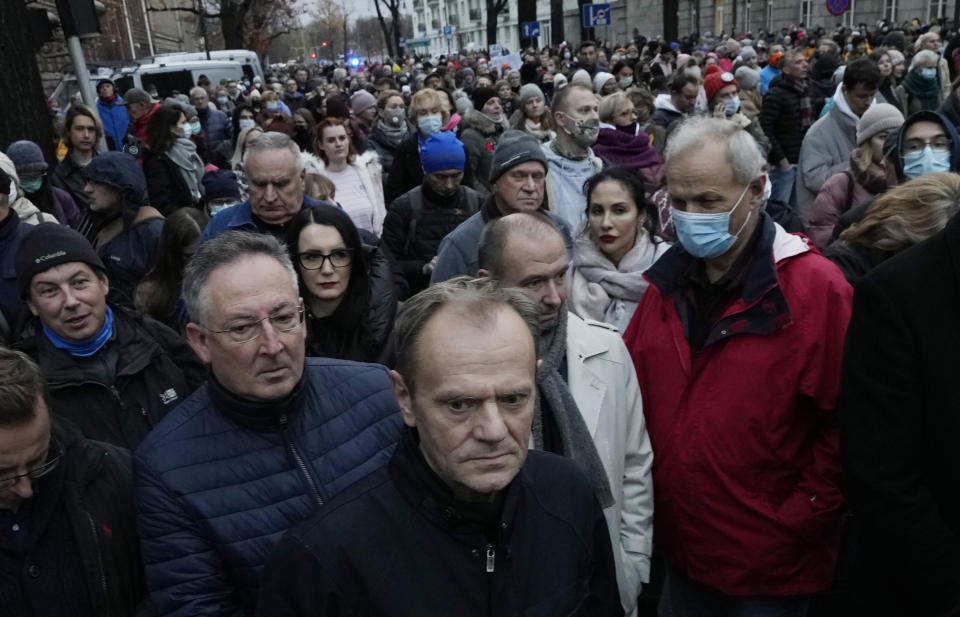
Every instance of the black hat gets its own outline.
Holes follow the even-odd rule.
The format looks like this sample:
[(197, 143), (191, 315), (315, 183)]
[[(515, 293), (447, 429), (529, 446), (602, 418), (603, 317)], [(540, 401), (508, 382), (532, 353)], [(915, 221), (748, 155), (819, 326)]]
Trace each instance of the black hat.
[(204, 187), (204, 199), (208, 202), (219, 199), (233, 199), (240, 201), (242, 198), (237, 176), (232, 170), (216, 170), (205, 173), (202, 178), (202, 183)]
[(85, 263), (100, 272), (105, 272), (104, 264), (86, 238), (77, 231), (56, 223), (44, 223), (36, 226), (26, 234), (22, 240), (15, 262), (17, 285), (23, 298), (28, 295), (29, 286), (34, 276), (58, 265), (75, 262)]
[(488, 100), (495, 97), (499, 97), (497, 91), (492, 88), (486, 87), (478, 87), (473, 90), (471, 97), (474, 109), (481, 110)]
[(11, 183), (12, 181), (9, 175), (0, 167), (0, 194), (6, 195), (10, 195)]

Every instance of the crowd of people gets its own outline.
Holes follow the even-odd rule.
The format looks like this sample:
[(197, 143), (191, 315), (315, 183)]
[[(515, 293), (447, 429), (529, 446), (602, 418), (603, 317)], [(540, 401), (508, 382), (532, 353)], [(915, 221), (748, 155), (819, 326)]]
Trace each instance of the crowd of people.
[(410, 615), (750, 617), (850, 615), (960, 616), (960, 517), (955, 374), (960, 290), (960, 38), (947, 24), (879, 24), (875, 28), (791, 29), (750, 34), (522, 50), (520, 67), (477, 52), (351, 66), (341, 63), (272, 69), (263, 80), (208, 82), (166, 98), (102, 80), (95, 108), (76, 101), (64, 112), (56, 145), (16, 140), (0, 156), (0, 613), (16, 616), (309, 616)]

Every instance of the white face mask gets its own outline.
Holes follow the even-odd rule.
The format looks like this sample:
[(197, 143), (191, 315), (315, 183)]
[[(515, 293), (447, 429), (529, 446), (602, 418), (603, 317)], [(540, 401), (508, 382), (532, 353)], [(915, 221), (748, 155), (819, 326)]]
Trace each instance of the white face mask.
[(251, 118), (244, 118), (239, 120), (238, 125), (241, 130), (254, 127), (256, 124), (255, 120)]

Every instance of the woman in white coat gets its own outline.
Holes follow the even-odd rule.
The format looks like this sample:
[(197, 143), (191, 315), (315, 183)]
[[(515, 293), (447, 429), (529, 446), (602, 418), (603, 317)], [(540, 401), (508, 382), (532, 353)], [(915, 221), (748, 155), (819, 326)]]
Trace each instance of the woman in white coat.
[(369, 231), (378, 237), (382, 234), (383, 224), (386, 213), (379, 160), (375, 150), (369, 149), (359, 156), (350, 138), (349, 127), (345, 121), (334, 118), (327, 118), (318, 126), (315, 147), (318, 158), (311, 158), (305, 172), (322, 174), (331, 180), (336, 188), (336, 198), (339, 205), (351, 218), (358, 229)]
[(643, 177), (629, 169), (613, 167), (602, 171), (589, 179), (584, 188), (587, 198), (587, 216), (574, 239), (574, 257), (571, 269), (570, 310), (582, 318), (605, 322), (624, 332), (648, 285), (642, 274), (671, 246), (656, 235), (659, 218), (654, 205), (645, 199)]

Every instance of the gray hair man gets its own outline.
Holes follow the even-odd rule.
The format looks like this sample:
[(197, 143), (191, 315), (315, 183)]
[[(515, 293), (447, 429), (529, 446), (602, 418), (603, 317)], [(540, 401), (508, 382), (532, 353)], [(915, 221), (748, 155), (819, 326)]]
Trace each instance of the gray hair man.
[(143, 551), (152, 598), (162, 614), (179, 616), (252, 614), (262, 569), (283, 532), (306, 517), (350, 484), (387, 463), (402, 422), (385, 367), (314, 358), (305, 359), (304, 307), (298, 292), (296, 274), (285, 247), (270, 235), (230, 230), (202, 245), (185, 270), (183, 294), (192, 321), (187, 326), (187, 340), (211, 371), (208, 382), (162, 421), (136, 452), (137, 495)]
[(490, 222), (482, 234), (479, 252), (480, 276), (490, 277), (506, 288), (516, 288), (536, 303), (542, 330), (539, 353), (541, 363), (537, 383), (541, 401), (534, 420), (533, 443), (539, 449), (560, 454), (576, 461), (594, 482), (595, 491), (605, 510), (617, 567), (617, 577), (624, 611), (629, 615), (635, 611), (642, 584), (648, 581), (652, 548), (653, 489), (651, 476), (652, 452), (645, 426), (641, 396), (629, 355), (616, 329), (604, 323), (583, 319), (567, 311), (566, 280), (569, 260), (562, 236), (552, 221), (542, 214), (517, 213)]
[[(508, 130), (503, 133), (495, 149), (489, 178), (492, 192), (479, 211), (462, 223), (445, 237), (438, 248), (436, 264), (431, 275), (431, 283), (441, 282), (459, 275), (476, 276), (478, 267), (477, 249), (481, 233), (488, 222), (497, 218), (517, 212), (533, 212), (543, 210), (548, 163), (538, 141), (530, 134), (515, 130)], [(566, 245), (569, 249), (572, 244), (566, 224), (557, 219), (558, 223), (563, 231)]]
[(206, 140), (206, 146), (211, 152), (219, 149), (221, 145), (231, 143), (233, 136), (233, 126), (227, 114), (210, 105), (210, 94), (205, 88), (197, 86), (190, 90), (190, 102), (196, 108)]
[(844, 509), (841, 490), (837, 410), (843, 342), (853, 293), (838, 268), (810, 248), (803, 238), (787, 233), (764, 212), (765, 164), (753, 138), (730, 120), (692, 119), (677, 129), (667, 146), (665, 172), (679, 242), (644, 273), (651, 283), (624, 336), (636, 368), (652, 442), (657, 444), (658, 464), (655, 470), (658, 551), (662, 551), (668, 565), (661, 610), (668, 615), (762, 614), (805, 615), (812, 595), (829, 587), (833, 580), (838, 533)]
[(138, 545), (129, 450), (85, 439), (75, 429), (52, 422), (44, 379), (38, 367), (23, 353), (0, 347), (0, 527), (4, 531), (0, 545), (0, 591), (4, 615), (43, 615), (47, 617), (70, 617), (80, 614), (134, 615), (146, 593)]
[(243, 163), (248, 185), (249, 198), (245, 202), (218, 212), (211, 220), (204, 232), (202, 241), (206, 241), (227, 230), (255, 231), (272, 235), (281, 241), (285, 238), (286, 226), (304, 206), (310, 207), (319, 203), (305, 194), (305, 173), (299, 147), (288, 135), (275, 132), (266, 132), (247, 143)]
[(405, 303), (396, 322), (398, 365), (391, 378), (407, 427), (389, 465), (329, 505), (282, 541), (266, 576), (258, 614), (273, 617), (344, 614), (463, 615), (516, 615), (533, 606), (545, 614), (589, 617), (622, 615), (616, 588), (614, 562), (603, 514), (588, 481), (574, 463), (544, 452), (528, 452), (537, 399), (535, 332), (539, 330), (537, 308), (523, 295), (486, 281), (459, 277), (427, 289)]

